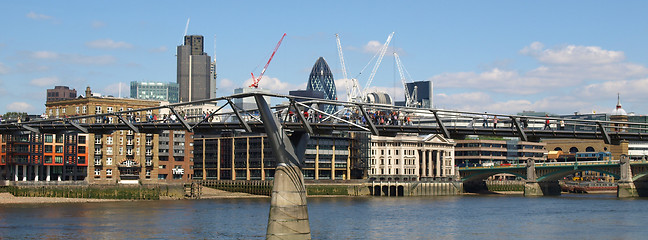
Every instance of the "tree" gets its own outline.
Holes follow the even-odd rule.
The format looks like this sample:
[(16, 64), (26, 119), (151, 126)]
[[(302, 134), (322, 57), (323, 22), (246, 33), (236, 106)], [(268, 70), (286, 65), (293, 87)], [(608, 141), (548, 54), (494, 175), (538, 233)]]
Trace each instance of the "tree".
[(27, 113), (25, 112), (8, 112), (3, 115), (2, 116), (3, 119), (19, 119), (17, 118), (25, 119), (27, 117)]

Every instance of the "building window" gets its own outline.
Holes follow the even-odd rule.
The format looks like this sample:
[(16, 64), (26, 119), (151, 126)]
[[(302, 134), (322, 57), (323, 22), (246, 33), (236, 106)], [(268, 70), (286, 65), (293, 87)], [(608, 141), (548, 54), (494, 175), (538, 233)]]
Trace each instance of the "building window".
[(106, 150), (106, 154), (111, 155), (113, 154), (113, 150), (112, 147), (107, 147)]
[(76, 108), (75, 106), (75, 113), (78, 114), (80, 113), (80, 109), (78, 105)]
[(100, 169), (95, 169), (94, 172), (95, 176), (99, 176), (100, 174)]
[(113, 143), (113, 139), (112, 136), (108, 136), (106, 139), (106, 143), (110, 145), (114, 144)]
[(51, 145), (45, 145), (44, 148), (45, 153), (52, 153), (53, 149), (53, 146)]
[(113, 111), (113, 107), (108, 107), (106, 108), (107, 112), (108, 113), (112, 113)]
[(56, 152), (57, 153), (63, 153), (63, 146), (55, 146)]
[(44, 156), (45, 162), (45, 163), (50, 164), (52, 163), (52, 156)]
[(55, 156), (55, 163), (58, 164), (62, 164), (63, 162), (62, 158), (63, 160), (63, 157), (61, 156)]
[(101, 158), (99, 157), (95, 157), (94, 161), (94, 165), (96, 166), (100, 166), (101, 164)]
[(112, 169), (107, 169), (106, 172), (107, 177), (108, 176), (112, 176)]
[(101, 106), (95, 106), (95, 114), (101, 114), (102, 108)]
[(113, 161), (112, 157), (108, 157), (107, 159), (106, 157), (106, 165), (112, 165), (112, 161)]
[(44, 137), (44, 141), (47, 143), (52, 143), (53, 141), (53, 135), (49, 134), (46, 134)]

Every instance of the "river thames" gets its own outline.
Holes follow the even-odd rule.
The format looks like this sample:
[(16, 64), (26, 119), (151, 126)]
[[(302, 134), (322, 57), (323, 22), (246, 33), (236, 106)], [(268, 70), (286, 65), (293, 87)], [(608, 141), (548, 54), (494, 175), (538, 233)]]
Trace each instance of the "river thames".
[[(648, 233), (645, 221), (648, 216), (648, 199), (618, 199), (613, 195), (586, 195), (566, 194), (562, 196), (529, 198), (511, 195), (477, 195), (442, 197), (419, 197), (309, 198), (308, 202), (312, 235), (313, 239), (645, 239)], [(228, 199), (83, 203), (33, 204), (14, 204), (0, 205), (0, 236), (4, 239), (26, 238), (41, 239), (128, 239), (136, 238), (151, 239), (264, 239), (269, 209), (269, 198), (259, 199)]]

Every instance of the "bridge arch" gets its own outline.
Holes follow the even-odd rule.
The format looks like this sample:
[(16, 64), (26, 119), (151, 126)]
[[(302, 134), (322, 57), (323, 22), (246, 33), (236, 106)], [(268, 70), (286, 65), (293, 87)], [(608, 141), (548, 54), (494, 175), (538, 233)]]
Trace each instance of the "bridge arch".
[(579, 149), (576, 147), (572, 147), (569, 149), (569, 153), (575, 153), (579, 152)]
[(495, 169), (494, 167), (493, 171), (486, 172), (482, 172), (475, 174), (465, 175), (467, 176), (462, 177), (462, 181), (465, 182), (469, 182), (482, 181), (487, 179), (488, 178), (497, 174), (502, 174), (502, 173), (514, 175), (523, 179), (527, 178), (525, 170), (523, 171), (511, 171), (511, 169)]
[(620, 178), (619, 172), (614, 169), (610, 168), (611, 169), (603, 168), (587, 167), (578, 168), (562, 169), (545, 174), (538, 174), (537, 182), (546, 182), (562, 180), (563, 178), (572, 174), (585, 171), (589, 171), (598, 172), (603, 174), (607, 174), (612, 176), (616, 179)]

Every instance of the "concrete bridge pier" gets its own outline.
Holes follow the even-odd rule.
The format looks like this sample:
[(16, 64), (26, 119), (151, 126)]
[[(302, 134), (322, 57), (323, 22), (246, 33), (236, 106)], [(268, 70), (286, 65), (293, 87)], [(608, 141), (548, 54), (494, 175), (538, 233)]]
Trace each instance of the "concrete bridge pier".
[(537, 177), (535, 171), (535, 161), (531, 159), (528, 159), (526, 165), (527, 174), (527, 178), (524, 187), (524, 195), (525, 197), (534, 196), (543, 196), (543, 194), (540, 186), (537, 180)]
[(558, 181), (546, 181), (538, 182), (536, 173), (535, 168), (535, 163), (533, 159), (528, 159), (526, 165), (527, 175), (527, 179), (524, 186), (524, 196), (555, 196), (561, 194), (561, 190)]
[(637, 188), (635, 184), (632, 179), (632, 174), (629, 157), (626, 155), (622, 155), (620, 161), (620, 179), (618, 183), (617, 197), (619, 198), (638, 197), (639, 195)]
[(276, 117), (271, 111), (267, 103), (262, 95), (254, 95), (268, 139), (274, 153), (277, 163), (277, 167), (275, 171), (274, 183), (271, 196), (271, 202), (266, 235), (266, 239), (311, 239), (311, 234), (307, 207), (306, 192), (303, 175), (301, 169), (301, 161), (304, 157), (306, 146), (309, 138), (309, 134), (304, 132), (295, 132), (289, 137), (284, 130)]

